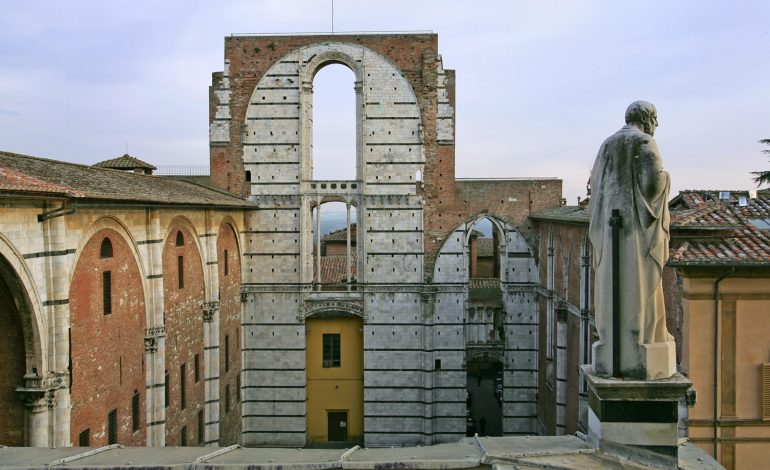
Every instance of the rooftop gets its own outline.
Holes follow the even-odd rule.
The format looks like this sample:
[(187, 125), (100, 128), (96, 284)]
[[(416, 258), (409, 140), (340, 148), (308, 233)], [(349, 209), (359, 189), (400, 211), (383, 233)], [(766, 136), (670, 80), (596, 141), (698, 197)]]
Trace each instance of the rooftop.
[(78, 201), (97, 200), (124, 203), (159, 205), (203, 205), (213, 207), (252, 208), (256, 205), (228, 192), (185, 181), (169, 178), (138, 174), (117, 170), (83, 165), (35, 157), (0, 151), (0, 196), (20, 195), (46, 197), (69, 198)]
[(116, 158), (99, 162), (93, 165), (95, 167), (117, 169), (124, 170), (143, 169), (156, 170), (156, 167), (126, 153), (126, 154)]
[[(298, 470), (394, 468), (405, 469), (515, 468), (524, 470), (548, 468), (593, 470), (611, 468), (632, 470), (653, 468), (626, 460), (592, 448), (583, 440), (575, 436), (547, 437), (525, 437), (465, 438), (455, 443), (428, 446), (389, 448), (313, 449), (243, 448), (237, 445), (224, 448), (208, 447), (126, 448), (115, 445), (98, 448), (0, 448), (0, 468), (26, 469), (55, 467), (76, 469), (125, 468), (252, 469), (270, 470), (287, 469)], [(680, 468), (686, 470), (709, 470), (721, 468), (703, 451), (687, 442), (679, 445)]]

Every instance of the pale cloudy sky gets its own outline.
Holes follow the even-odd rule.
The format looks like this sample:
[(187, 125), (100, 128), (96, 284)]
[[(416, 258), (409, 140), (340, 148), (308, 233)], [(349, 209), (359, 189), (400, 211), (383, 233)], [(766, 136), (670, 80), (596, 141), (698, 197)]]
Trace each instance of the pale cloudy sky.
[[(457, 177), (553, 176), (564, 179), (564, 194), (572, 205), (583, 192), (599, 143), (623, 124), (624, 109), (632, 100), (645, 99), (658, 106), (660, 126), (656, 137), (675, 190), (691, 188), (743, 189), (752, 187), (749, 171), (770, 168), (758, 139), (770, 137), (770, 1), (573, 1), (335, 0), (335, 32), (427, 30), (437, 33), (445, 67), (457, 72)], [(157, 165), (208, 163), (207, 92), (211, 72), (223, 69), (223, 37), (232, 33), (329, 32), (332, 0), (170, 1), (6, 1), (0, 16), (0, 149), (88, 164), (123, 154), (127, 141), (129, 152)], [(343, 91), (352, 96), (352, 83), (345, 84)]]

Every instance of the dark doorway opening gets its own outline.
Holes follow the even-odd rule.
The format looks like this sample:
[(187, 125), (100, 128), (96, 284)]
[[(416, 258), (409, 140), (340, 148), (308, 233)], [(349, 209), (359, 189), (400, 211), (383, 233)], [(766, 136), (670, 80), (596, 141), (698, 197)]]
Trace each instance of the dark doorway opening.
[(466, 433), (469, 437), (476, 433), (480, 436), (502, 436), (503, 369), (503, 364), (493, 359), (475, 359), (468, 362), (467, 368)]
[(327, 411), (328, 419), (328, 442), (345, 442), (348, 440), (347, 427), (347, 411)]

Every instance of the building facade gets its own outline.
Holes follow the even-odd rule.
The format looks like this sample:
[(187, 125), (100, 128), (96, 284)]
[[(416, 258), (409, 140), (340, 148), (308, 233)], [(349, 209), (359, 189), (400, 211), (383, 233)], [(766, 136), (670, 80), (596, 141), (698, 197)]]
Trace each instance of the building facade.
[(41, 159), (2, 152), (0, 156), (0, 196), (2, 216), (0, 224), (0, 321), (2, 325), (0, 441), (3, 445), (29, 446), (176, 445), (223, 444), (239, 442), (240, 407), (227, 405), (229, 399), (235, 405), (239, 396), (240, 263), (242, 248), (238, 234), (243, 231), (246, 212), (254, 205), (226, 193), (171, 179)]
[[(210, 138), (212, 178), (220, 187), (243, 194), (259, 206), (250, 216), (244, 236), (243, 399), (242, 438), (245, 445), (299, 445), (365, 441), (366, 445), (419, 444), (453, 441), (466, 434), (467, 363), (477, 361), (496, 363), (504, 373), (499, 432), (510, 434), (536, 433), (537, 341), (536, 266), (527, 216), (532, 210), (560, 204), (561, 182), (554, 179), (456, 180), (454, 176), (454, 71), (444, 69), (434, 34), (396, 34), (386, 35), (282, 36), (232, 36), (225, 39), (225, 71), (214, 74), (210, 95)], [(345, 64), (355, 75), (356, 176), (354, 180), (313, 180), (313, 76), (328, 64)], [(324, 280), (316, 232), (324, 215), (323, 204), (334, 200), (355, 208), (355, 238), (347, 251), (345, 271), (356, 273), (332, 291)], [(470, 286), (469, 238), (476, 224), (485, 218), (493, 223), (497, 234), (498, 276), (489, 283), (502, 301), (496, 307), (474, 301)], [(341, 392), (317, 394), (321, 376), (339, 382)], [(495, 331), (495, 316), (504, 335), (480, 332), (481, 327)]]

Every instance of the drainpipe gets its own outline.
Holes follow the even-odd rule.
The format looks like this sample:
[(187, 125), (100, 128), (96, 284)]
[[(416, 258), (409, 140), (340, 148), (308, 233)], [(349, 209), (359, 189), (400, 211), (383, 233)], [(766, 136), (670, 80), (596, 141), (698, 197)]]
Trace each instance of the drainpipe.
[(718, 371), (719, 351), (719, 319), (718, 315), (719, 309), (719, 284), (726, 278), (734, 273), (734, 267), (731, 270), (726, 272), (715, 281), (714, 286), (714, 331), (713, 350), (714, 354), (713, 365), (713, 458), (718, 461), (717, 453), (718, 441), (718, 399), (717, 395), (718, 391), (718, 379), (719, 375)]

